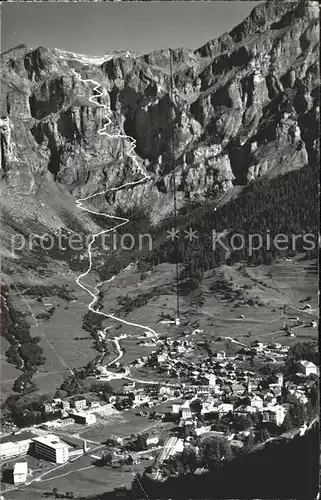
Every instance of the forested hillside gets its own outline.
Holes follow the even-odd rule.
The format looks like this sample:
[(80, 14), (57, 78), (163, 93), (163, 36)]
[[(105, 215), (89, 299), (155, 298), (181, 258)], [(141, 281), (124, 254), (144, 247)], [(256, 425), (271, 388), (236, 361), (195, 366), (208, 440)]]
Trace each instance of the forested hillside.
[[(254, 264), (269, 264), (275, 256), (281, 253), (289, 254), (299, 252), (305, 249), (310, 251), (310, 255), (316, 255), (316, 249), (312, 249), (312, 244), (305, 243), (299, 235), (313, 233), (316, 238), (310, 238), (316, 245), (317, 239), (319, 217), (318, 198), (319, 194), (318, 177), (318, 165), (314, 164), (270, 180), (262, 180), (250, 183), (237, 198), (214, 210), (215, 204), (211, 203), (190, 205), (180, 212), (177, 221), (177, 225), (181, 232), (190, 228), (197, 231), (198, 238), (191, 241), (182, 237), (173, 242), (166, 238), (166, 229), (171, 228), (174, 223), (173, 219), (169, 219), (156, 231), (157, 248), (147, 259), (155, 264), (167, 261), (172, 262), (178, 261), (188, 267), (190, 272), (201, 276), (203, 272), (225, 262), (232, 263), (236, 261), (246, 260)], [(219, 233), (227, 230), (226, 237), (221, 239), (226, 245), (232, 235), (238, 233), (244, 236), (245, 245), (241, 250), (232, 252), (230, 256), (226, 255), (225, 249), (218, 243), (213, 251), (212, 238), (212, 229)], [(267, 249), (267, 235), (272, 239), (276, 234), (286, 234), (290, 240), (291, 251), (280, 251), (271, 244), (271, 250)], [(264, 243), (263, 248), (255, 251), (250, 256), (248, 240), (249, 236), (257, 233), (262, 236)], [(292, 234), (297, 237), (294, 245), (292, 245)], [(241, 240), (236, 238), (235, 247), (240, 245)]]

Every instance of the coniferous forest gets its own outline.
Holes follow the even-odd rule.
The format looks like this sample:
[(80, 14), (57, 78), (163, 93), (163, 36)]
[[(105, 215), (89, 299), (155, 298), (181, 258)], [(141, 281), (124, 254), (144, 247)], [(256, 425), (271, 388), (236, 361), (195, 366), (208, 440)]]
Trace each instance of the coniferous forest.
[[(314, 164), (269, 180), (265, 178), (251, 183), (243, 189), (242, 194), (214, 211), (215, 203), (192, 204), (184, 208), (177, 217), (177, 226), (181, 233), (191, 228), (197, 232), (197, 239), (188, 240), (181, 237), (173, 242), (166, 237), (166, 229), (173, 227), (173, 219), (169, 218), (154, 233), (154, 252), (146, 258), (155, 265), (164, 262), (179, 262), (188, 268), (189, 274), (198, 275), (223, 263), (231, 264), (243, 260), (255, 265), (271, 263), (276, 256), (307, 251), (310, 257), (317, 256), (317, 243), (319, 208), (318, 203), (319, 190), (318, 181), (318, 166)], [(213, 247), (212, 237), (213, 229), (217, 234), (224, 232), (225, 236), (220, 239), (228, 247), (231, 237), (236, 234), (243, 235), (245, 244), (241, 249), (228, 252), (218, 243)], [(267, 238), (273, 241), (274, 235), (285, 234), (289, 239), (288, 249), (279, 250), (271, 243), (269, 251)], [(253, 250), (252, 255), (249, 246), (249, 235), (261, 234), (264, 243), (259, 250)], [(241, 237), (236, 236), (234, 242), (235, 249), (242, 245)], [(310, 234), (309, 242), (299, 235)], [(257, 240), (253, 236), (253, 247)], [(295, 242), (291, 243), (295, 235)]]

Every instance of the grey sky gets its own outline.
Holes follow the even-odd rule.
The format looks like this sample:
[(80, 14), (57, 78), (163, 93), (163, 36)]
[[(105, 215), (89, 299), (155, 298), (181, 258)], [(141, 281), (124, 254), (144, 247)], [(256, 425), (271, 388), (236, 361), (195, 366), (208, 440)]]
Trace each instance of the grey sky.
[(195, 48), (231, 29), (245, 18), (258, 2), (246, 1), (176, 2), (130, 2), (76, 3), (68, 2), (58, 3), (54, 2), (32, 3), (1, 3), (1, 52), (22, 43), (32, 47), (42, 46), (53, 47), (93, 55), (103, 54), (114, 49), (126, 49), (142, 53), (149, 52), (156, 49), (170, 47), (182, 47)]

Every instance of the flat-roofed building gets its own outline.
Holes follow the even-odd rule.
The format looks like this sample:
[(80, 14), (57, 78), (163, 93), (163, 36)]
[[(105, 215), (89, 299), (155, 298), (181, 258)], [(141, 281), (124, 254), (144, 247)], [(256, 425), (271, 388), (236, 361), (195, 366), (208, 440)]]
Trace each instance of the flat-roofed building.
[(87, 407), (87, 403), (86, 399), (82, 398), (83, 399), (74, 399), (76, 400), (72, 401), (72, 405), (73, 405), (76, 411), (80, 411), (85, 409)]
[(52, 434), (49, 434), (44, 436), (39, 436), (33, 440), (35, 447), (35, 453), (40, 456), (40, 457), (59, 464), (67, 462), (69, 457), (69, 448), (67, 444), (59, 439), (58, 437)]
[(63, 418), (52, 421), (47, 422), (43, 424), (43, 427), (47, 429), (57, 429), (62, 428), (75, 423), (74, 419), (69, 417), (68, 418), (68, 414), (67, 414), (67, 418)]
[(72, 417), (76, 423), (91, 425), (96, 423), (96, 418), (95, 414), (86, 412), (79, 411), (77, 412), (74, 411), (69, 413), (70, 417)]
[(63, 427), (70, 426), (68, 425), (73, 425), (75, 423), (73, 418), (69, 417), (65, 418), (62, 418), (58, 420), (57, 419), (58, 426)]
[(21, 484), (26, 483), (27, 479), (28, 470), (28, 466), (27, 462), (19, 462), (14, 465), (13, 474), (13, 483), (16, 484)]
[(6, 436), (0, 439), (0, 459), (9, 459), (15, 457), (22, 456), (27, 454), (31, 443), (32, 443), (32, 438), (36, 436), (34, 433), (28, 432), (22, 432), (15, 435)]

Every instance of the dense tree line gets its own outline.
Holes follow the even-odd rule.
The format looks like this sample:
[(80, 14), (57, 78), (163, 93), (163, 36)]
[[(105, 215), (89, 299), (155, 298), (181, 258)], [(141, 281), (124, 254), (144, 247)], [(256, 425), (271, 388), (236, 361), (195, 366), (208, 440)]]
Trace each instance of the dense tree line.
[[(111, 239), (107, 241), (111, 249), (106, 254), (104, 261), (97, 266), (97, 271), (101, 280), (106, 280), (117, 274), (132, 262), (136, 262), (140, 258), (149, 254), (149, 245), (143, 240), (142, 248), (139, 248), (139, 239), (142, 235), (150, 233), (151, 222), (148, 214), (145, 209), (138, 207), (134, 207), (125, 209), (117, 206), (114, 215), (119, 218), (128, 219), (127, 223), (119, 227), (116, 231), (115, 240), (114, 239), (113, 231), (111, 231)], [(122, 223), (122, 221), (113, 220), (100, 215), (93, 217), (98, 225), (104, 229), (111, 229), (117, 225)], [(133, 249), (129, 251), (121, 247), (120, 238), (125, 237), (126, 234), (130, 234), (134, 238), (135, 244)], [(131, 243), (125, 239), (124, 244), (125, 246)], [(99, 248), (99, 237), (96, 241)], [(114, 248), (114, 241), (116, 241), (116, 245)]]
[(89, 376), (93, 374), (96, 366), (100, 359), (100, 356), (97, 356), (97, 358), (89, 362), (88, 362), (86, 366), (80, 368), (76, 368), (72, 370), (72, 374), (65, 379), (60, 386), (59, 390), (64, 391), (69, 396), (86, 392), (84, 388), (85, 381)]
[(42, 349), (39, 345), (40, 337), (32, 337), (30, 333), (30, 326), (26, 319), (24, 314), (14, 308), (9, 298), (8, 300), (9, 320), (7, 330), (4, 335), (10, 343), (10, 346), (6, 352), (6, 354), (8, 361), (14, 364), (20, 369), (31, 376), (26, 378), (26, 381), (31, 379), (31, 377), (38, 367), (44, 364), (45, 360)]
[[(225, 262), (230, 263), (243, 260), (253, 264), (270, 264), (277, 255), (295, 253), (307, 249), (311, 256), (317, 256), (317, 248), (313, 248), (299, 236), (292, 245), (293, 235), (312, 233), (315, 239), (309, 238), (317, 245), (318, 217), (318, 165), (312, 165), (277, 177), (270, 180), (263, 179), (251, 182), (239, 196), (214, 211), (214, 202), (195, 203), (185, 206), (180, 212), (177, 218), (177, 225), (181, 233), (190, 228), (197, 231), (198, 239), (189, 240), (182, 237), (172, 242), (167, 237), (166, 230), (173, 227), (173, 219), (169, 217), (157, 228), (153, 229), (154, 252), (146, 258), (154, 265), (167, 261), (173, 263), (179, 262), (187, 266), (193, 275), (198, 275)], [(231, 236), (241, 234), (232, 242), (235, 248), (241, 245), (243, 235), (245, 245), (239, 250), (232, 250), (230, 254), (219, 243), (213, 244), (213, 229), (218, 234), (224, 231), (229, 233), (221, 240), (228, 248)], [(272, 240), (278, 234), (285, 234), (288, 238), (288, 250), (278, 250)], [(250, 251), (249, 235), (261, 234), (263, 241), (262, 249)], [(253, 236), (253, 247), (258, 243)], [(271, 242), (271, 251), (268, 244), (269, 238)]]
[(287, 356), (283, 369), (284, 373), (288, 376), (294, 375), (298, 370), (298, 360), (306, 360), (311, 362), (317, 365), (319, 364), (319, 356), (316, 344), (312, 341), (306, 341), (304, 342), (299, 342), (290, 347)]
[[(30, 326), (26, 319), (24, 314), (13, 307), (9, 297), (7, 298), (8, 312), (8, 321), (6, 330), (2, 332), (5, 338), (9, 341), (10, 345), (5, 354), (9, 362), (13, 364), (22, 371), (21, 375), (16, 379), (13, 386), (13, 390), (19, 394), (11, 401), (9, 396), (3, 405), (4, 415), (4, 419), (9, 413), (18, 423), (23, 422), (16, 410), (17, 406), (21, 398), (28, 394), (37, 390), (37, 387), (32, 378), (39, 366), (45, 364), (45, 358), (43, 355), (43, 349), (39, 346), (40, 337), (32, 337), (30, 333)], [(10, 404), (14, 401), (14, 405)]]
[(90, 310), (88, 310), (88, 312), (84, 315), (82, 328), (92, 334), (96, 333), (99, 328), (100, 330), (102, 326), (102, 322), (105, 320), (104, 316), (95, 313)]
[(288, 358), (293, 358), (297, 360), (303, 359), (315, 363), (313, 364), (318, 364), (318, 352), (315, 343), (311, 341), (307, 341), (305, 342), (298, 342), (292, 346), (290, 348), (288, 352)]
[(4, 411), (10, 414), (13, 421), (19, 427), (24, 427), (42, 423), (49, 420), (53, 420), (59, 418), (60, 412), (45, 413), (44, 408), (44, 403), (50, 399), (50, 397), (46, 395), (31, 394), (22, 396), (12, 395), (7, 398), (3, 406)]
[(116, 311), (116, 314), (120, 314), (122, 313), (127, 314), (135, 309), (143, 306), (147, 304), (149, 300), (162, 294), (168, 293), (171, 290), (168, 290), (168, 285), (164, 286), (158, 286), (153, 288), (147, 292), (141, 293), (134, 297), (130, 297), (127, 295), (118, 297), (118, 304), (122, 307)]
[(75, 300), (75, 297), (68, 288), (68, 285), (63, 286), (53, 285), (47, 286), (49, 285), (36, 285), (28, 286), (19, 283), (15, 286), (21, 292), (27, 291), (27, 295), (35, 297), (36, 296), (39, 298), (56, 296), (68, 302)]

